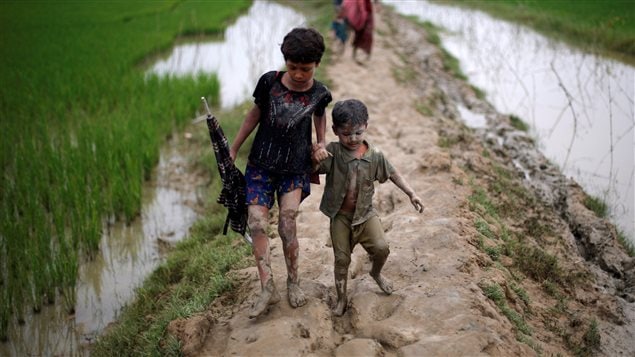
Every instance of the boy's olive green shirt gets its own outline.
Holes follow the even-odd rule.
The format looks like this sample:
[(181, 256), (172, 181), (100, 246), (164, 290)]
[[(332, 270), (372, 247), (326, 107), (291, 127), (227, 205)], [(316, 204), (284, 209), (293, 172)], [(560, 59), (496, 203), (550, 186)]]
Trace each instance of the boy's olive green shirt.
[(320, 210), (332, 220), (339, 211), (346, 195), (348, 184), (349, 171), (357, 165), (358, 169), (357, 178), (357, 202), (352, 222), (353, 227), (364, 222), (377, 214), (373, 207), (372, 203), (374, 192), (374, 181), (386, 182), (395, 171), (393, 167), (384, 156), (381, 151), (364, 141), (368, 149), (361, 159), (357, 159), (338, 142), (330, 142), (325, 149), (333, 155), (320, 162), (317, 172), (321, 174), (326, 174), (326, 181), (320, 206)]

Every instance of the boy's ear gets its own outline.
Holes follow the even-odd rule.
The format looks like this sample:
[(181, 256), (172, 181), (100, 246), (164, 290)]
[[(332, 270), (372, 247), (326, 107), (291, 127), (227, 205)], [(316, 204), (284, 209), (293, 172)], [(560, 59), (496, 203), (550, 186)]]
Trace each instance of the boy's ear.
[(337, 130), (335, 125), (332, 126), (333, 133), (337, 136), (338, 134)]

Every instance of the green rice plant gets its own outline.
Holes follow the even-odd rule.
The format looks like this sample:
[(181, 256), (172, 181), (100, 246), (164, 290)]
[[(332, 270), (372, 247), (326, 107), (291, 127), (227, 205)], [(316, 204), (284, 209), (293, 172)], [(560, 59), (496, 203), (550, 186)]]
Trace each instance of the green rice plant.
[(583, 1), (567, 0), (553, 1), (525, 0), (521, 1), (511, 0), (488, 1), (484, 0), (454, 0), (453, 2), (461, 5), (484, 10), (498, 17), (522, 23), (532, 27), (552, 37), (564, 39), (572, 44), (587, 50), (605, 52), (629, 63), (635, 63), (635, 15), (630, 1), (615, 0), (599, 1)]
[[(215, 236), (210, 239), (194, 235), (182, 244), (177, 245), (175, 252), (146, 281), (138, 291), (134, 302), (123, 310), (119, 323), (98, 340), (91, 354), (97, 356), (109, 356), (115, 353), (119, 355), (164, 355), (174, 347), (174, 341), (169, 342), (169, 336), (165, 336), (165, 330), (171, 320), (190, 316), (205, 309), (216, 297), (232, 288), (234, 284), (226, 272), (240, 264), (252, 251), (245, 243), (231, 244), (240, 238), (233, 234), (229, 236)], [(222, 220), (214, 228), (217, 235), (222, 228)]]
[(76, 280), (78, 269), (78, 252), (70, 248), (70, 244), (62, 240), (60, 248), (61, 250), (57, 256), (56, 267), (56, 273), (61, 284), (60, 288), (60, 292), (62, 296), (65, 309), (69, 314), (74, 313), (75, 309), (76, 296), (75, 292)]
[[(197, 166), (206, 171), (212, 178), (203, 195), (206, 199), (204, 211), (205, 215), (198, 219), (189, 230), (189, 236), (177, 244), (166, 260), (148, 277), (137, 291), (134, 301), (124, 308), (117, 322), (98, 339), (91, 352), (93, 356), (181, 355), (179, 341), (165, 332), (171, 320), (179, 318), (186, 318), (205, 310), (216, 298), (223, 294), (230, 294), (237, 284), (227, 272), (247, 266), (251, 255), (251, 248), (236, 234), (231, 232), (226, 236), (221, 235), (227, 212), (225, 208), (215, 202), (222, 188), (218, 176), (214, 174), (217, 170), (210, 144), (207, 129), (202, 124), (200, 129), (194, 132), (193, 139), (201, 152), (193, 152), (193, 158)], [(234, 137), (240, 126), (246, 109), (252, 104), (248, 103), (229, 112), (219, 114), (226, 137)], [(240, 168), (246, 161), (247, 150), (241, 150), (238, 154), (237, 164)]]
[(61, 289), (68, 311), (74, 303), (74, 286), (80, 254), (92, 254), (98, 249), (105, 217), (116, 215), (121, 219), (130, 220), (139, 215), (142, 181), (148, 178), (159, 157), (159, 148), (170, 133), (186, 124), (198, 107), (197, 97), (208, 94), (213, 104), (218, 102), (218, 82), (213, 75), (202, 75), (192, 78), (145, 76), (144, 65), (149, 57), (166, 50), (180, 37), (217, 35), (223, 30), (227, 22), (249, 6), (249, 1), (219, 2), (173, 1), (161, 2), (44, 2), (34, 6), (28, 2), (0, 2), (0, 32), (4, 35), (0, 45), (0, 126), (0, 165), (4, 168), (0, 180), (0, 238), (0, 251), (4, 251), (6, 278), (2, 281), (13, 303), (12, 309), (21, 319), (29, 305), (36, 310), (40, 308), (44, 295), (49, 302), (55, 297), (55, 289)]

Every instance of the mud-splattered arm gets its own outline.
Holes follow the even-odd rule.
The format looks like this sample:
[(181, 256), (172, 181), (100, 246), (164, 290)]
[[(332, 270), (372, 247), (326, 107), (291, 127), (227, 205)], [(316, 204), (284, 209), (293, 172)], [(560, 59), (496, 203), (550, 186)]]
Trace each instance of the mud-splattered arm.
[(232, 160), (235, 160), (237, 154), (240, 148), (246, 139), (251, 133), (258, 124), (259, 122), (261, 111), (260, 113), (260, 108), (255, 104), (252, 109), (248, 112), (238, 132), (230, 149), (230, 156)]
[(325, 143), (326, 117), (326, 111), (324, 114), (319, 116), (314, 114), (313, 118), (315, 127), (316, 133), (317, 144), (313, 145), (313, 152), (312, 157), (319, 162), (327, 158), (328, 157), (328, 153), (325, 148)]
[(395, 170), (395, 172), (390, 176), (390, 180), (405, 193), (409, 197), (411, 202), (414, 207), (419, 213), (423, 212), (424, 208), (420, 198), (416, 194), (408, 183), (399, 172)]

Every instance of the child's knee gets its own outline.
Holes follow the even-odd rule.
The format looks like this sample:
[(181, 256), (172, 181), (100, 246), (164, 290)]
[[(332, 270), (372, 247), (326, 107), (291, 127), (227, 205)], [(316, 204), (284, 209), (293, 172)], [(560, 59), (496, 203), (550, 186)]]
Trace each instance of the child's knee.
[(250, 214), (248, 218), (248, 224), (251, 234), (254, 235), (266, 234), (266, 229), (268, 224), (267, 219), (264, 215)]
[(296, 232), (296, 217), (297, 211), (293, 210), (285, 210), (280, 213), (278, 228), (278, 231), (282, 239), (293, 238)]
[(336, 253), (334, 258), (335, 272), (340, 274), (343, 273), (348, 273), (348, 269), (350, 265), (351, 261), (350, 255), (348, 255), (344, 253)]
[(372, 252), (370, 252), (372, 257), (375, 258), (387, 258), (390, 253), (390, 250), (388, 244), (384, 242), (380, 243), (382, 244), (377, 244), (373, 247)]

